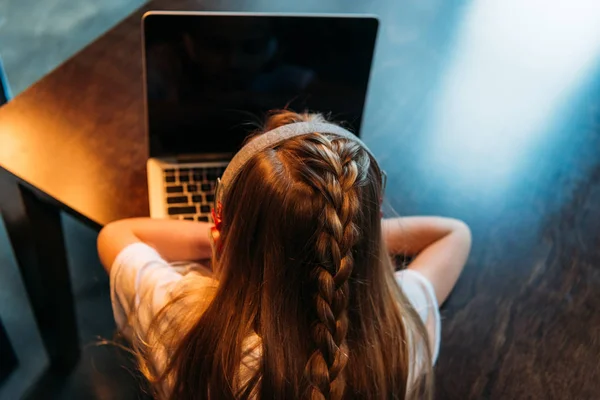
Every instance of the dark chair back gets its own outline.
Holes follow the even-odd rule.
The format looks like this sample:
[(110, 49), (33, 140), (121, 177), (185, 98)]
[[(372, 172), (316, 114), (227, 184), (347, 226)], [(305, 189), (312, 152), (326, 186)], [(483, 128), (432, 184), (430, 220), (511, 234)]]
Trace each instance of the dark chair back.
[(9, 93), (10, 93), (8, 85), (1, 58), (0, 59), (0, 106), (6, 103), (9, 99)]

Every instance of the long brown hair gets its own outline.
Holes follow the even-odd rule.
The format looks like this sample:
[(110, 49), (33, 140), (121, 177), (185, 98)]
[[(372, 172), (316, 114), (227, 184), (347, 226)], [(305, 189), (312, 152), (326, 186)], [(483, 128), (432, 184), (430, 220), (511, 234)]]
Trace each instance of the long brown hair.
[[(315, 132), (288, 140), (255, 155), (232, 183), (223, 201), (220, 252), (212, 262), (219, 283), (207, 306), (186, 302), (178, 311), (188, 315), (188, 323), (166, 329), (158, 320), (166, 314), (160, 313), (153, 325), (160, 334), (167, 359), (165, 367), (152, 370), (147, 352), (140, 357), (143, 372), (158, 386), (168, 386), (165, 396), (175, 399), (241, 399), (254, 398), (277, 399), (339, 399), (352, 398), (379, 399), (430, 398), (432, 385), (430, 348), (424, 326), (400, 290), (393, 275), (394, 270), (381, 238), (380, 200), (382, 195), (382, 174), (377, 164), (358, 143), (335, 135)], [(321, 119), (320, 115), (286, 112), (273, 114), (266, 123), (265, 132), (287, 123)], [(172, 306), (186, 296), (182, 295), (168, 306)], [(246, 360), (256, 354), (251, 365)]]

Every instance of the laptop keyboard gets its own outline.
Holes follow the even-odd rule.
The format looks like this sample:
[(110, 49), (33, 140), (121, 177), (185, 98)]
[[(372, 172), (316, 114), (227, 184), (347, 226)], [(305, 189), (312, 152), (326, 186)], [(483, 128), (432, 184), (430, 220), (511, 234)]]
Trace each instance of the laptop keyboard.
[(184, 168), (164, 169), (164, 180), (167, 208), (167, 212), (170, 218), (198, 221), (212, 222), (211, 212), (214, 202), (216, 179), (221, 176), (225, 169), (225, 166), (220, 167)]

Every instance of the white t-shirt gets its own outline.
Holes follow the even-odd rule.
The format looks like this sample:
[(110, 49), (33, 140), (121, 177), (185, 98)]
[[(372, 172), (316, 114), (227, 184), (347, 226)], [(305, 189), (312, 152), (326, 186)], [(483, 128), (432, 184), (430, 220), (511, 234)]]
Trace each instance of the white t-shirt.
[[(144, 341), (147, 330), (157, 313), (176, 295), (188, 285), (193, 285), (194, 290), (215, 288), (218, 283), (212, 276), (212, 272), (208, 267), (195, 263), (168, 263), (151, 247), (142, 243), (136, 243), (128, 246), (119, 253), (115, 260), (110, 272), (111, 299), (114, 316), (118, 328), (130, 340), (134, 334)], [(395, 273), (396, 280), (406, 296), (425, 324), (432, 346), (433, 364), (437, 359), (439, 350), (441, 330), (440, 316), (437, 302), (432, 285), (422, 274), (412, 270), (403, 270)], [(158, 345), (152, 356), (156, 369), (160, 370), (165, 366), (166, 353)], [(244, 370), (250, 365), (255, 364), (257, 353), (249, 354), (253, 359), (244, 361), (239, 375), (244, 375)], [(248, 337), (247, 346), (255, 344), (258, 337)], [(166, 320), (179, 318), (175, 315), (169, 315), (167, 310)], [(193, 312), (198, 312), (196, 307)], [(136, 332), (132, 331), (136, 326)]]

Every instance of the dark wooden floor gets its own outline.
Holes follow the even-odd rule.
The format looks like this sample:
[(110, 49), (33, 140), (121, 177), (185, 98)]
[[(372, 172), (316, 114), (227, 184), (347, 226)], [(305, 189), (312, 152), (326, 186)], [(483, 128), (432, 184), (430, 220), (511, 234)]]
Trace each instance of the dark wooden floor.
[(455, 206), (474, 229), (474, 249), (463, 277), (443, 312), (444, 328), (440, 361), (436, 370), (438, 398), (549, 399), (594, 399), (600, 397), (600, 315), (600, 232), (600, 81), (597, 74), (563, 111), (566, 118), (547, 129), (544, 133), (550, 139), (541, 141), (531, 152), (527, 167), (511, 179), (512, 190), (505, 193), (503, 198), (485, 209), (485, 215), (477, 215), (478, 201), (486, 202), (484, 197)]
[[(443, 329), (441, 353), (436, 368), (436, 399), (600, 399), (600, 292), (600, 52), (595, 43), (600, 34), (591, 15), (600, 11), (573, 8), (558, 10), (550, 6), (543, 12), (498, 2), (400, 2), (394, 1), (354, 2), (308, 0), (302, 3), (290, 1), (249, 3), (232, 1), (202, 3), (207, 9), (262, 11), (367, 12), (379, 15), (382, 22), (362, 136), (388, 173), (388, 200), (399, 214), (441, 214), (463, 219), (473, 228), (473, 252), (455, 291), (442, 309)], [(176, 9), (191, 1), (174, 1), (169, 8)], [(111, 393), (110, 388), (98, 388), (94, 393)]]

